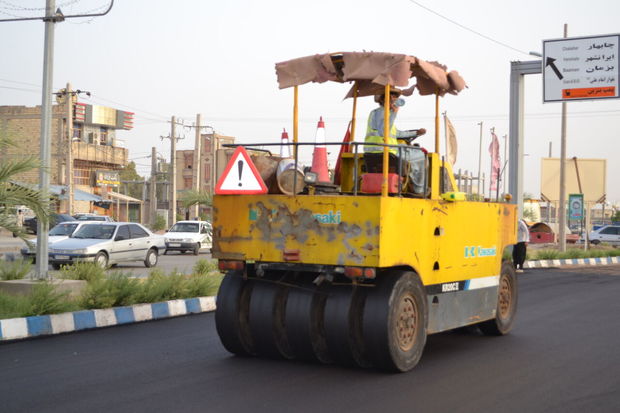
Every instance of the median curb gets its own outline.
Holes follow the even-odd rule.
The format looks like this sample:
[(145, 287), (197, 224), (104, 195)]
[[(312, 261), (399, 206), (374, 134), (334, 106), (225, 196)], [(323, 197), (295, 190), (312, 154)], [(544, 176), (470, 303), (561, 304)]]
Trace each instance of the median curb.
[(585, 265), (603, 265), (620, 264), (620, 257), (602, 257), (600, 258), (586, 258), (564, 259), (542, 260), (524, 262), (524, 268), (532, 269), (535, 268), (546, 268), (566, 266)]
[(215, 296), (173, 300), (149, 304), (139, 304), (130, 306), (105, 309), (85, 310), (51, 315), (35, 316), (0, 320), (0, 342), (12, 340), (65, 333), (83, 330), (113, 326), (207, 312), (215, 311)]

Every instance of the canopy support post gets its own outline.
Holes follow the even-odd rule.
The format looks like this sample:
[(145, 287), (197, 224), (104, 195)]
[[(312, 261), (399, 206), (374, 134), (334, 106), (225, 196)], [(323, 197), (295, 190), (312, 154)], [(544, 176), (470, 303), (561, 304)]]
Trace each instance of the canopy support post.
[(296, 160), (298, 155), (297, 153), (298, 149), (297, 142), (298, 144), (298, 88), (297, 84), (294, 88), (294, 107), (293, 120), (294, 124), (293, 125), (293, 132), (294, 152), (294, 156)]
[[(390, 84), (385, 84), (384, 111), (384, 127), (383, 136), (384, 140), (383, 143), (387, 145), (389, 143), (390, 125), (390, 106), (391, 102), (390, 95)], [(388, 182), (389, 160), (389, 147), (385, 146), (383, 148), (383, 162), (382, 179), (381, 196), (383, 197), (388, 195)]]
[(436, 95), (435, 106), (435, 151), (439, 156), (440, 150), (440, 117), (439, 109), (439, 91), (438, 91), (434, 94)]

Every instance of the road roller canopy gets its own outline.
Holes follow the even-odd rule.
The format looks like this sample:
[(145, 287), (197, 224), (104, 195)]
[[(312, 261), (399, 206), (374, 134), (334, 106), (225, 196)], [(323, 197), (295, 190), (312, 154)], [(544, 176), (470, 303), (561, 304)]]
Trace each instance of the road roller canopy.
[[(467, 86), (464, 80), (455, 70), (448, 71), (446, 66), (436, 62), (429, 62), (413, 56), (402, 54), (374, 52), (341, 52), (335, 53), (318, 54), (294, 59), (276, 64), (276, 72), (280, 89), (297, 86), (311, 82), (322, 83), (328, 81), (341, 82), (356, 82), (358, 87), (357, 96), (369, 96), (383, 93), (386, 84), (401, 88), (408, 87), (410, 79), (415, 77), (416, 83), (411, 87), (403, 91), (404, 96), (411, 95), (416, 88), (420, 95), (436, 95), (442, 96), (447, 93), (456, 95)], [(345, 98), (354, 96), (355, 84), (348, 93)]]

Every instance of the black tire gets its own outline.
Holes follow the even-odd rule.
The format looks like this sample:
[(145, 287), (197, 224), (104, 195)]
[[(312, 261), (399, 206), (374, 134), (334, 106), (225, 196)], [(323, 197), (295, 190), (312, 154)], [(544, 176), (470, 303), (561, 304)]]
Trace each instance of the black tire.
[(186, 250), (180, 250), (180, 252), (179, 250), (180, 254), (185, 254)]
[(156, 266), (158, 261), (158, 253), (156, 249), (155, 248), (151, 248), (147, 253), (144, 263), (145, 267), (150, 268)]
[(421, 357), (426, 341), (426, 330), (428, 322), (427, 300), (425, 290), (417, 274), (411, 272), (396, 270), (390, 270), (378, 275), (377, 286), (368, 293), (364, 310), (363, 330), (365, 343), (368, 353), (375, 367), (394, 372), (406, 372), (415, 367)]
[(499, 282), (498, 291), (498, 300), (495, 318), (478, 324), (480, 331), (486, 335), (499, 336), (507, 334), (512, 328), (516, 314), (518, 299), (517, 279), (513, 265), (507, 261), (502, 263), (502, 269)]
[(52, 264), (52, 268), (55, 270), (60, 270), (62, 266), (60, 265), (62, 264)]
[(309, 361), (319, 361), (323, 363), (331, 363), (328, 351), (323, 323), (325, 304), (327, 296), (324, 288), (317, 288), (313, 283), (307, 283), (298, 288), (291, 288), (287, 297), (285, 316), (285, 326), (288, 340), (292, 353), (298, 359)]
[(96, 255), (94, 259), (95, 264), (96, 264), (103, 268), (107, 268), (109, 259), (107, 254), (103, 251), (99, 251)]
[(164, 250), (163, 255), (167, 255), (168, 254), (168, 250)]
[(598, 245), (600, 242), (600, 240), (596, 239), (595, 240), (591, 240), (591, 244), (596, 245)]
[(255, 351), (259, 355), (272, 358), (278, 358), (293, 359), (294, 355), (291, 350), (286, 333), (285, 324), (285, 315), (286, 303), (288, 296), (288, 287), (272, 283), (267, 280), (255, 280), (251, 281), (254, 285), (250, 301), (249, 320), (249, 324)]
[(247, 356), (255, 354), (252, 339), (249, 328), (249, 305), (253, 284), (244, 280), (240, 271), (231, 271), (223, 279), (216, 298), (216, 307), (215, 316), (216, 330), (224, 347), (231, 353), (242, 356)]
[(331, 285), (328, 291), (328, 296), (325, 306), (324, 325), (327, 345), (330, 355), (335, 363), (366, 368), (373, 366), (368, 358), (362, 333), (362, 324), (364, 307), (367, 287), (356, 287), (349, 285)]
[(200, 252), (200, 243), (196, 243), (198, 244), (193, 248), (193, 255), (198, 256)]

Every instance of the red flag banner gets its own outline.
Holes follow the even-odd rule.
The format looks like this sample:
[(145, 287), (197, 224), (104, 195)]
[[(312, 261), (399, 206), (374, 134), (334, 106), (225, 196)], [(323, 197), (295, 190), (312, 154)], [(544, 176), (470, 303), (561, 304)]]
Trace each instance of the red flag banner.
[[(334, 184), (340, 185), (341, 177), (341, 165), (342, 153), (351, 153), (351, 145), (344, 144), (340, 146), (339, 156), (338, 156), (334, 170)], [(343, 140), (343, 143), (351, 142), (351, 122), (349, 122), (345, 136)]]
[(496, 135), (492, 129), (491, 136), (492, 134), (492, 139), (491, 143), (489, 147), (489, 153), (491, 157), (491, 168), (490, 191), (497, 191), (498, 180), (500, 171), (500, 156), (499, 152), (500, 146), (499, 141)]

